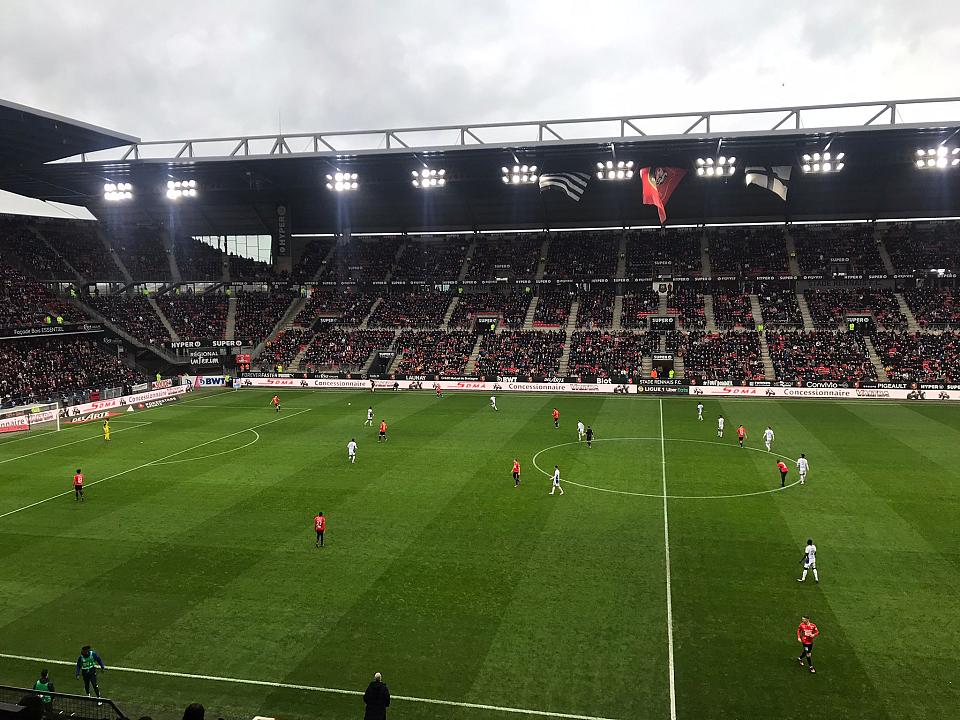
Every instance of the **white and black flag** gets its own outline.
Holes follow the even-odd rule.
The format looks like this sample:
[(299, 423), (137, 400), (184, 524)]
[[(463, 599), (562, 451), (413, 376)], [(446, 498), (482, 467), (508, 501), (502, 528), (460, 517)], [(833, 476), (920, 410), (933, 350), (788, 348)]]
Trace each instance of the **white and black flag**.
[(786, 201), (792, 167), (788, 166), (747, 167), (745, 174), (746, 185), (755, 185), (768, 190), (779, 196), (782, 200)]
[(587, 187), (590, 176), (588, 173), (572, 172), (565, 172), (563, 173), (541, 174), (539, 178), (539, 186), (541, 191), (552, 187), (557, 188), (566, 193), (568, 197), (575, 201), (579, 201)]

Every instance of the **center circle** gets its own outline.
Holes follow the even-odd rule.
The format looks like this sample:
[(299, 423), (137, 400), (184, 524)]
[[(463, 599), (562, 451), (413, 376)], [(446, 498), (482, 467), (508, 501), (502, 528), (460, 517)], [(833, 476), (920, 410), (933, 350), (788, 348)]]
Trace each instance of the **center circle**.
[[(630, 489), (606, 487), (579, 481), (577, 469), (568, 476), (564, 466), (569, 470), (570, 464), (561, 462), (561, 475), (563, 484), (611, 494), (664, 499), (704, 500), (740, 498), (771, 494), (791, 488), (799, 484), (799, 479), (795, 479), (784, 487), (777, 485), (767, 489), (745, 492), (708, 494), (670, 494), (670, 453), (666, 454), (665, 465), (658, 446), (656, 452), (636, 457), (637, 462), (628, 464), (627, 472)], [(722, 442), (707, 440), (653, 436), (649, 437), (620, 437), (595, 439), (593, 443), (609, 443), (632, 442), (664, 444), (664, 449), (671, 444), (685, 443), (726, 448), (740, 452), (749, 451), (751, 455), (741, 457), (750, 458), (752, 467), (747, 471), (754, 476), (759, 475), (756, 466), (757, 454), (774, 459), (781, 459), (794, 466), (796, 462), (791, 458), (776, 452), (767, 452), (766, 449), (747, 446), (741, 449), (735, 442)], [(587, 449), (583, 441), (571, 441), (553, 445), (540, 450), (533, 456), (532, 463), (537, 470), (550, 478), (554, 471), (541, 467), (538, 461), (545, 454), (574, 446), (582, 448), (583, 453), (592, 453), (595, 449)], [(664, 470), (666, 474), (668, 495), (654, 491), (654, 485), (658, 491), (662, 486)], [(568, 454), (568, 459), (579, 464), (589, 456)], [(771, 461), (770, 483), (778, 482), (779, 478)], [(608, 471), (619, 469), (619, 463), (610, 464), (610, 458), (606, 458)], [(705, 462), (714, 460), (712, 456), (702, 458)], [(593, 472), (593, 467), (588, 465), (586, 470)], [(554, 456), (551, 461), (559, 459)]]

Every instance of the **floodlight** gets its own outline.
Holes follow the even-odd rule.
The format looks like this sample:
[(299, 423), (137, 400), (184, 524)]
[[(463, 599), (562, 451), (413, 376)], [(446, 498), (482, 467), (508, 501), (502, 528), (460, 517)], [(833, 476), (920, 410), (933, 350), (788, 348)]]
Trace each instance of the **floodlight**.
[(196, 180), (168, 180), (166, 184), (167, 189), (166, 194), (167, 198), (171, 200), (177, 200), (181, 198), (190, 198), (197, 197), (197, 184)]
[(802, 172), (808, 174), (827, 174), (839, 172), (844, 168), (845, 163), (840, 161), (846, 156), (844, 152), (833, 153), (826, 150), (822, 152), (818, 151), (803, 154), (801, 168)]
[(332, 174), (325, 174), (326, 181), (325, 185), (328, 190), (339, 192), (344, 192), (358, 189), (358, 174), (337, 170)]
[(108, 182), (104, 184), (104, 191), (103, 196), (106, 201), (118, 201), (133, 199), (133, 185), (128, 182), (112, 183), (114, 182)]
[[(502, 181), (505, 184), (531, 184), (537, 182), (538, 178), (536, 173), (537, 165), (525, 165), (517, 165), (513, 166), (512, 170), (506, 167), (501, 167)], [(444, 172), (438, 171), (438, 176)]]
[(444, 176), (446, 171), (442, 169), (424, 168), (419, 171), (412, 171), (414, 178), (412, 181), (413, 186), (419, 188), (426, 189), (445, 186), (445, 181)]
[(623, 181), (631, 179), (634, 175), (634, 161), (630, 160), (609, 160), (596, 163), (597, 170), (596, 174), (597, 180), (612, 181)]
[(915, 151), (917, 158), (914, 165), (919, 169), (929, 169), (934, 168), (943, 169), (960, 165), (960, 158), (956, 157), (960, 154), (960, 147), (954, 147), (941, 144), (935, 148), (930, 148), (926, 149), (920, 148)]
[(696, 173), (698, 177), (720, 178), (734, 174), (736, 170), (735, 163), (737, 157), (731, 156), (720, 155), (717, 157), (700, 157), (696, 158), (695, 165)]

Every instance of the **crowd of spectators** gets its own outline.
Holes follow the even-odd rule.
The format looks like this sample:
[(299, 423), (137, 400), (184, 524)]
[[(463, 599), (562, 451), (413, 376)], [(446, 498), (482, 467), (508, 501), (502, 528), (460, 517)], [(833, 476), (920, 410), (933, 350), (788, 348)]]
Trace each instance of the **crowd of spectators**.
[(351, 290), (337, 290), (325, 288), (315, 288), (311, 293), (305, 306), (297, 316), (294, 322), (299, 325), (311, 326), (317, 319), (322, 318), (343, 325), (359, 325), (368, 314), (375, 300), (373, 296)]
[(158, 306), (170, 323), (177, 334), (182, 340), (197, 339), (224, 339), (228, 309), (228, 299), (223, 295), (214, 293), (206, 295), (197, 295), (183, 294), (178, 296), (164, 295), (156, 299)]
[(678, 316), (680, 327), (687, 330), (703, 330), (705, 326), (705, 318), (704, 299), (701, 293), (686, 289), (676, 289), (668, 293), (667, 300), (668, 312)]
[(332, 258), (320, 276), (325, 280), (332, 280), (343, 282), (381, 281), (386, 279), (394, 265), (402, 240), (396, 237), (374, 237), (370, 238), (351, 238), (348, 242), (336, 245)]
[(317, 274), (334, 244), (334, 240), (327, 238), (316, 238), (310, 240), (305, 246), (294, 270), (293, 277), (296, 281), (303, 282), (312, 280)]
[(143, 230), (130, 228), (120, 233), (113, 235), (113, 246), (124, 265), (134, 280), (141, 281), (161, 281), (170, 279), (170, 265), (166, 250), (161, 239), (155, 231)]
[(811, 225), (792, 225), (790, 232), (795, 244), (798, 264), (803, 273), (827, 273), (831, 267), (843, 268), (843, 271), (859, 274), (878, 274), (886, 272), (880, 256), (872, 225), (867, 223), (853, 224)]
[(822, 329), (835, 329), (845, 327), (847, 314), (859, 315), (864, 314), (872, 315), (877, 324), (885, 329), (906, 329), (907, 321), (901, 310), (893, 289), (860, 288), (839, 288), (807, 289), (804, 294), (815, 327)]
[(17, 269), (0, 260), (0, 327), (28, 326), (56, 323), (60, 317), (65, 323), (82, 319), (70, 305), (40, 283), (29, 279)]
[(526, 292), (506, 292), (502, 294), (497, 292), (464, 294), (460, 295), (456, 306), (449, 322), (449, 327), (470, 329), (474, 326), (477, 315), (499, 315), (501, 327), (522, 329), (532, 296)]
[(429, 329), (439, 327), (452, 299), (450, 294), (429, 291), (425, 290), (418, 292), (396, 292), (383, 296), (382, 301), (375, 309), (368, 323), (370, 327), (405, 328), (422, 328)]
[[(23, 270), (33, 277), (44, 280), (55, 279), (74, 281), (75, 278), (56, 255), (29, 229), (29, 220), (22, 216), (0, 216), (0, 257), (10, 260), (16, 258)], [(49, 225), (39, 220), (36, 225), (42, 229)]]
[(573, 296), (569, 291), (561, 290), (541, 290), (533, 316), (533, 326), (538, 327), (565, 327), (568, 321), (573, 300)]
[(63, 221), (45, 223), (41, 229), (44, 237), (79, 274), (88, 281), (117, 281), (123, 279), (120, 271), (97, 232), (97, 224), (92, 222)]
[(565, 333), (561, 331), (522, 331), (522, 330), (483, 335), (477, 363), (477, 373), (481, 376), (516, 375), (525, 375), (545, 377), (557, 375), (561, 356), (564, 348)]
[(878, 225), (881, 230), (881, 236), (895, 269), (899, 272), (922, 273), (938, 270), (954, 272), (960, 271), (960, 222), (951, 221), (928, 223), (902, 223)]
[(577, 294), (578, 310), (576, 322), (577, 328), (588, 329), (612, 327), (614, 310), (615, 294), (612, 288), (608, 289), (594, 289), (590, 291), (582, 291)]
[(707, 230), (711, 271), (714, 276), (732, 274), (745, 276), (776, 275), (787, 273), (789, 268), (786, 246), (782, 226), (744, 226), (740, 227), (712, 228)]
[(249, 282), (264, 281), (269, 281), (275, 278), (273, 266), (269, 263), (251, 258), (232, 253), (228, 253), (227, 257), (229, 266), (230, 278), (235, 281), (245, 281)]
[(568, 374), (574, 376), (590, 376), (597, 377), (628, 376), (639, 377), (642, 373), (643, 357), (651, 355), (659, 346), (659, 339), (656, 335), (645, 333), (598, 331), (577, 332), (572, 335), (568, 367)]
[(936, 334), (880, 332), (875, 335), (873, 340), (878, 355), (887, 375), (888, 380), (892, 382), (938, 382), (955, 383), (960, 382), (960, 333), (950, 331)]
[(317, 334), (305, 353), (301, 366), (313, 370), (327, 370), (348, 372), (361, 370), (375, 350), (384, 350), (390, 347), (394, 340), (394, 332), (379, 330), (344, 330), (332, 328)]
[(271, 341), (267, 344), (259, 359), (273, 367), (280, 366), (286, 368), (306, 345), (312, 340), (313, 334), (309, 329), (294, 327), (282, 331)]
[(739, 328), (748, 329), (755, 329), (755, 319), (753, 315), (751, 299), (748, 295), (738, 291), (719, 290), (713, 293), (713, 311), (716, 327), (722, 330)]
[(452, 281), (458, 279), (470, 242), (466, 236), (451, 236), (440, 239), (425, 241), (409, 241), (404, 247), (397, 261), (392, 277), (394, 279), (412, 279), (432, 281)]
[(437, 375), (464, 375), (471, 352), (476, 342), (476, 335), (466, 331), (431, 331), (421, 332), (405, 331), (400, 334), (395, 347), (400, 359), (395, 371), (397, 374), (416, 375), (424, 374)]
[(917, 289), (904, 292), (904, 297), (918, 324), (923, 328), (960, 328), (960, 292), (953, 289), (944, 288), (939, 290), (927, 289)]
[(170, 340), (169, 334), (146, 297), (142, 295), (102, 295), (82, 298), (88, 305), (110, 322), (142, 342), (153, 345), (160, 345)]
[(144, 379), (119, 361), (115, 353), (90, 340), (74, 337), (70, 338), (51, 338), (0, 343), (0, 402), (5, 405), (16, 405), (36, 401), (74, 401), (85, 391), (118, 386)]
[(758, 289), (757, 295), (761, 306), (764, 325), (772, 327), (803, 327), (802, 315), (796, 293), (793, 289), (786, 289), (769, 286), (763, 286)]
[(254, 291), (238, 293), (237, 300), (234, 337), (245, 344), (254, 345), (268, 338), (295, 298), (290, 290), (275, 289), (271, 292)]
[(647, 317), (659, 313), (660, 294), (652, 290), (636, 290), (629, 293), (625, 293), (622, 298), (622, 305), (621, 324), (623, 328), (632, 329), (646, 329), (648, 324)]
[(540, 259), (544, 238), (539, 234), (518, 233), (489, 235), (479, 237), (467, 271), (467, 278), (478, 280), (491, 280), (497, 278), (522, 279), (532, 279), (536, 274)]
[(217, 281), (223, 279), (223, 256), (221, 250), (190, 236), (182, 236), (175, 239), (174, 252), (182, 278), (186, 281)]
[(782, 381), (816, 381), (853, 382), (877, 379), (876, 371), (869, 359), (863, 337), (857, 333), (824, 331), (769, 331), (766, 335), (769, 352), (777, 378)]
[(702, 380), (731, 380), (740, 382), (750, 380), (763, 380), (764, 374), (760, 343), (758, 334), (754, 332), (740, 332), (730, 331), (718, 333), (708, 333), (696, 331), (687, 333), (668, 333), (666, 337), (666, 349), (682, 358), (686, 377)]
[(628, 232), (626, 246), (625, 271), (628, 278), (642, 278), (653, 277), (653, 266), (663, 267), (676, 276), (698, 276), (702, 275), (701, 241), (702, 231), (694, 228), (677, 228), (673, 229), (638, 230)]
[(555, 279), (591, 279), (610, 278), (614, 276), (617, 268), (620, 238), (618, 233), (591, 231), (558, 233), (553, 235), (549, 245), (544, 277)]

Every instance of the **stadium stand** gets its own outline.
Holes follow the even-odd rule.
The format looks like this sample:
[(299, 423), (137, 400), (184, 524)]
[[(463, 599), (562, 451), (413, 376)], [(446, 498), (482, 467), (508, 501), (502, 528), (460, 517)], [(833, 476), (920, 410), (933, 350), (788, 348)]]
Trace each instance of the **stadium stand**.
[(469, 329), (473, 327), (478, 314), (491, 315), (498, 315), (501, 319), (500, 323), (503, 327), (520, 329), (523, 325), (532, 295), (524, 292), (512, 292), (502, 293), (493, 292), (489, 293), (473, 293), (460, 295), (458, 302), (450, 319), (449, 326), (453, 328), (462, 328)]
[(350, 242), (336, 247), (333, 256), (321, 275), (322, 279), (343, 282), (369, 282), (385, 280), (394, 265), (402, 240), (394, 237), (378, 237), (376, 238), (352, 238)]
[(721, 290), (713, 292), (713, 309), (715, 321), (717, 328), (722, 330), (739, 328), (744, 329), (755, 329), (755, 319), (752, 313), (752, 306), (749, 296), (739, 292)]
[(573, 297), (570, 292), (559, 290), (542, 291), (539, 295), (538, 303), (534, 312), (533, 325), (537, 327), (561, 327), (566, 325), (570, 313)]
[(769, 331), (766, 335), (770, 356), (778, 379), (784, 381), (819, 381), (852, 382), (877, 379), (876, 371), (869, 359), (863, 337), (857, 334), (827, 331)]
[(500, 234), (481, 236), (478, 240), (467, 273), (467, 278), (477, 280), (492, 280), (497, 278), (520, 279), (531, 279), (535, 276), (541, 256), (543, 237), (538, 234)]
[(0, 260), (0, 327), (11, 327), (50, 324), (56, 323), (59, 316), (65, 322), (72, 322), (84, 319), (74, 308), (53, 293), (40, 283), (30, 280), (14, 267)]
[(681, 328), (691, 330), (703, 330), (706, 325), (703, 294), (695, 291), (686, 289), (676, 289), (668, 294), (667, 300), (668, 312), (677, 314)]
[(628, 278), (651, 278), (655, 263), (662, 264), (675, 275), (686, 276), (702, 276), (702, 266), (700, 244), (702, 233), (700, 229), (679, 228), (666, 230), (630, 231), (627, 236), (625, 264), (625, 271)]
[(786, 247), (782, 226), (747, 227), (709, 228), (707, 231), (712, 275), (736, 274), (746, 277), (761, 275), (773, 275), (786, 274), (789, 269)]
[(214, 294), (194, 296), (187, 294), (172, 297), (165, 295), (157, 298), (158, 306), (182, 340), (207, 338), (212, 339), (224, 339), (228, 307), (228, 300), (224, 295)]
[(544, 277), (554, 279), (593, 279), (613, 277), (617, 268), (619, 245), (619, 234), (615, 237), (609, 232), (566, 232), (553, 235), (549, 245)]
[(941, 270), (955, 273), (960, 271), (960, 222), (948, 221), (933, 223), (908, 223), (878, 224), (879, 233), (896, 270), (902, 273), (928, 273)]
[(790, 232), (797, 251), (797, 260), (801, 270), (806, 273), (829, 273), (831, 266), (842, 268), (846, 271), (857, 274), (880, 274), (886, 272), (877, 247), (872, 224), (860, 223), (858, 224), (812, 225), (792, 225)]
[(223, 275), (222, 251), (192, 237), (179, 237), (175, 239), (174, 252), (182, 278), (186, 281), (216, 281), (222, 279)]
[(395, 348), (400, 360), (394, 372), (401, 374), (440, 374), (463, 375), (476, 339), (473, 333), (465, 331), (431, 331), (423, 332), (403, 331), (397, 340)]
[(565, 333), (557, 331), (514, 331), (487, 335), (483, 337), (477, 362), (477, 373), (482, 376), (512, 375), (555, 376), (559, 370), (559, 362), (564, 349)]
[(960, 292), (953, 289), (944, 288), (939, 290), (925, 289), (917, 289), (904, 292), (904, 298), (921, 328), (939, 329), (954, 328), (960, 328)]
[[(0, 216), (0, 255), (9, 262), (16, 262), (29, 276), (42, 280), (59, 279), (73, 281), (75, 278), (46, 244), (42, 243), (31, 230), (27, 219), (19, 216), (5, 216)], [(37, 221), (35, 227), (44, 229), (49, 226), (41, 221)]]
[(759, 288), (757, 293), (761, 308), (764, 324), (773, 327), (803, 327), (802, 315), (795, 290), (779, 288), (766, 285)]
[(112, 239), (113, 246), (127, 270), (134, 280), (144, 280), (161, 281), (170, 279), (170, 267), (168, 258), (161, 239), (155, 231), (136, 229), (131, 229), (121, 234), (115, 235)]
[(124, 278), (97, 233), (97, 224), (90, 222), (50, 222), (45, 225), (42, 231), (45, 238), (78, 273), (89, 281), (118, 281)]
[(276, 289), (271, 293), (260, 291), (238, 293), (235, 327), (235, 338), (244, 342), (244, 344), (255, 345), (268, 338), (281, 318), (290, 306), (295, 297), (289, 290)]
[(237, 255), (232, 253), (228, 253), (228, 259), (230, 275), (231, 279), (249, 282), (268, 281), (275, 279), (275, 275), (272, 266), (267, 263), (250, 258)]
[(259, 358), (261, 362), (265, 362), (274, 367), (279, 366), (287, 368), (302, 349), (312, 340), (313, 334), (307, 329), (295, 327), (283, 331), (274, 339), (266, 345), (264, 351)]
[(893, 290), (860, 287), (856, 288), (807, 289), (804, 294), (810, 313), (815, 325), (818, 329), (831, 329), (846, 328), (846, 314), (869, 314), (873, 316), (877, 324), (887, 329), (906, 329), (906, 319), (899, 306)]
[(582, 291), (577, 294), (578, 310), (576, 322), (578, 328), (590, 329), (599, 328), (610, 328), (613, 324), (615, 294), (612, 289), (606, 290), (595, 289), (588, 292)]
[(466, 237), (452, 236), (438, 240), (426, 241), (410, 241), (404, 247), (392, 275), (392, 279), (406, 279), (432, 281), (445, 280), (456, 280), (460, 272), (470, 243)]
[(720, 333), (691, 332), (684, 334), (674, 332), (666, 335), (666, 350), (675, 353), (683, 359), (686, 377), (702, 380), (721, 380), (728, 379), (740, 382), (748, 380), (763, 379), (763, 365), (758, 333), (728, 331)]
[(70, 403), (83, 400), (87, 391), (127, 384), (144, 378), (118, 361), (116, 355), (93, 341), (77, 338), (49, 338), (37, 341), (19, 341), (15, 343), (0, 343), (0, 401), (5, 405), (18, 405), (33, 401)]
[(950, 331), (934, 334), (881, 332), (874, 337), (874, 343), (889, 380), (893, 382), (944, 382), (953, 383), (960, 382), (960, 333)]
[(319, 271), (324, 260), (335, 243), (332, 239), (319, 238), (308, 241), (298, 261), (293, 273), (293, 279), (297, 281), (307, 281), (313, 278)]
[(389, 348), (394, 340), (394, 332), (390, 331), (329, 329), (318, 334), (308, 348), (305, 355), (303, 364), (313, 370), (360, 371), (375, 350)]
[(643, 333), (596, 331), (574, 332), (571, 341), (569, 368), (569, 374), (580, 376), (605, 377), (616, 376), (639, 376), (642, 372), (643, 355), (649, 356), (659, 344), (659, 338), (651, 334)]
[(400, 292), (386, 295), (374, 311), (368, 323), (370, 327), (389, 328), (438, 328), (451, 301), (451, 295), (443, 293), (423, 291), (421, 292)]
[(144, 343), (155, 345), (160, 345), (170, 340), (169, 334), (145, 296), (140, 295), (114, 295), (110, 296), (94, 296), (84, 297), (83, 301), (113, 324)]
[(658, 313), (660, 297), (658, 293), (652, 290), (637, 290), (628, 294), (624, 294), (622, 300), (622, 315), (621, 322), (623, 327), (629, 329), (645, 329), (647, 325), (647, 316)]
[(311, 325), (321, 318), (328, 321), (343, 325), (359, 325), (368, 314), (375, 300), (373, 296), (352, 290), (338, 290), (322, 288), (315, 288), (311, 293), (308, 301), (295, 320), (295, 324), (307, 326)]

